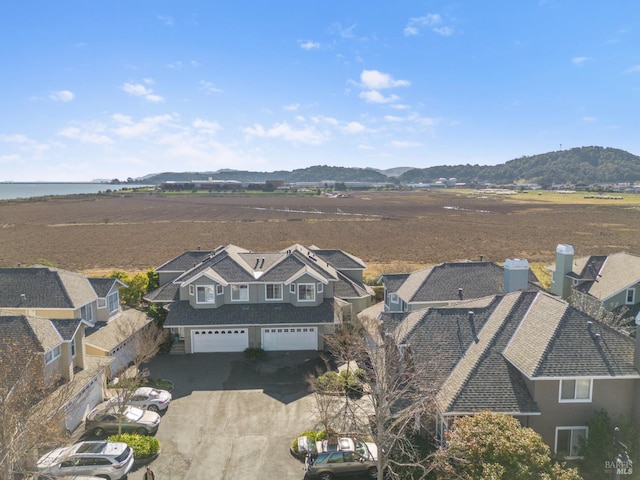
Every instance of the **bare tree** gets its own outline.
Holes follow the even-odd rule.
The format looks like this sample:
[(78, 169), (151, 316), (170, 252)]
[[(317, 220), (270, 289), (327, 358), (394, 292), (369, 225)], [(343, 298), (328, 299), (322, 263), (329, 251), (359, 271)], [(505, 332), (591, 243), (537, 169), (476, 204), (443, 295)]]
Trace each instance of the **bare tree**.
[(383, 332), (379, 327), (376, 319), (360, 315), (359, 324), (337, 331), (331, 338), (327, 338), (327, 345), (333, 355), (342, 361), (356, 361), (364, 370), (371, 389), (360, 402), (344, 402), (343, 412), (353, 416), (353, 425), (361, 425), (367, 421), (371, 436), (378, 447), (378, 479), (391, 478), (396, 479), (407, 478), (410, 472), (412, 478), (419, 479), (425, 478), (431, 470), (431, 466), (415, 442), (422, 419), (429, 414), (434, 393), (421, 383), (420, 367), (413, 361), (409, 348), (402, 345), (393, 332)]
[[(159, 326), (142, 312), (135, 312), (140, 314), (127, 319), (123, 318), (114, 326), (116, 335), (124, 345), (122, 354), (128, 361), (127, 365), (121, 367), (117, 374), (117, 382), (110, 383), (110, 389), (116, 392), (110, 401), (119, 414), (123, 414), (128, 404), (143, 380), (149, 376), (149, 370), (143, 367), (158, 353), (160, 347), (167, 339), (169, 332)], [(121, 424), (118, 432), (121, 433)]]
[(0, 479), (7, 480), (17, 475), (33, 472), (38, 450), (66, 441), (68, 437), (64, 422), (66, 406), (70, 400), (73, 392), (69, 383), (62, 381), (61, 377), (56, 375), (46, 379), (44, 373), (44, 360), (42, 354), (32, 353), (25, 353), (25, 347), (10, 337), (4, 338), (0, 346)]
[(628, 315), (629, 311), (628, 307), (623, 307), (612, 310), (607, 310), (603, 302), (597, 298), (587, 294), (578, 291), (574, 289), (569, 298), (569, 303), (574, 307), (592, 317), (605, 323), (618, 330), (623, 330), (625, 326), (634, 319)]

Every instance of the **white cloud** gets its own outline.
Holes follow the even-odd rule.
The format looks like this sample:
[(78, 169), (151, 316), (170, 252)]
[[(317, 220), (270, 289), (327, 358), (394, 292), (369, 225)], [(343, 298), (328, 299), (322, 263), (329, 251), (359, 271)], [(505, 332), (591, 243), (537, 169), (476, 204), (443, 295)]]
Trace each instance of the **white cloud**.
[(122, 137), (129, 138), (143, 137), (158, 132), (161, 126), (170, 125), (174, 120), (178, 120), (175, 114), (167, 114), (142, 118), (141, 122), (135, 122), (128, 116), (120, 114), (115, 114), (111, 117), (120, 125), (112, 129), (114, 133)]
[(360, 123), (355, 121), (354, 121), (347, 123), (342, 129), (345, 133), (350, 134), (357, 134), (366, 131), (366, 127)]
[(450, 26), (443, 25), (443, 20), (441, 15), (436, 13), (430, 13), (424, 16), (410, 18), (410, 19), (404, 29), (405, 36), (415, 36), (419, 34), (421, 28), (426, 27), (436, 34), (447, 37), (453, 35), (454, 31)]
[(200, 89), (204, 91), (207, 95), (215, 93), (220, 93), (223, 91), (215, 86), (212, 82), (201, 80), (200, 83)]
[(402, 149), (420, 147), (422, 144), (418, 142), (402, 141), (391, 141), (389, 144), (390, 146), (395, 148)]
[(402, 117), (395, 116), (391, 115), (388, 115), (384, 116), (384, 119), (389, 122), (396, 123), (403, 122), (405, 119)]
[(359, 144), (357, 148), (362, 150), (366, 150), (370, 151), (375, 150), (375, 147), (371, 146), (372, 145), (363, 144)]
[(298, 110), (300, 106), (298, 103), (296, 103), (292, 104), (286, 105), (281, 108), (286, 111), (294, 111)]
[(389, 107), (396, 110), (407, 110), (411, 108), (409, 105), (401, 104), (394, 104)]
[(299, 46), (303, 49), (306, 50), (315, 50), (320, 49), (320, 43), (309, 40), (305, 40), (307, 41), (298, 41)]
[(636, 65), (634, 66), (629, 68), (624, 72), (627, 73), (640, 73), (640, 65)]
[(108, 136), (101, 133), (102, 127), (90, 126), (84, 129), (75, 126), (71, 126), (65, 128), (58, 132), (58, 135), (85, 143), (105, 145), (113, 143), (113, 140)]
[(379, 92), (375, 90), (370, 90), (359, 93), (359, 97), (363, 99), (369, 103), (391, 103), (396, 101), (400, 98), (396, 95), (391, 95), (386, 97)]
[(9, 135), (0, 135), (0, 142), (4, 142), (12, 145), (14, 149), (30, 154), (36, 157), (39, 157), (51, 148), (49, 144), (40, 143), (23, 134), (11, 134)]
[(588, 116), (584, 116), (580, 119), (584, 122), (587, 123), (593, 123), (598, 121), (597, 117)]
[(13, 134), (9, 135), (0, 135), (0, 141), (10, 143), (27, 143), (31, 141), (26, 135), (22, 134)]
[(174, 25), (174, 21), (172, 17), (171, 16), (167, 16), (159, 15), (155, 18), (165, 25), (169, 26), (173, 26)]
[(192, 126), (202, 133), (210, 134), (214, 134), (220, 129), (220, 125), (216, 122), (207, 121), (197, 118), (192, 124)]
[[(133, 83), (125, 82), (121, 87), (122, 90), (132, 96), (140, 97), (152, 103), (159, 103), (164, 100), (161, 96), (154, 94), (152, 89), (144, 86), (143, 84), (137, 83)], [(152, 84), (154, 80), (150, 79), (145, 79), (144, 82), (148, 84)]]
[(0, 163), (11, 163), (16, 162), (20, 160), (20, 156), (16, 154), (10, 154), (6, 155), (0, 155)]
[(399, 87), (406, 87), (411, 85), (411, 82), (406, 80), (395, 80), (391, 75), (375, 70), (362, 70), (360, 77), (362, 88), (373, 90), (378, 90)]
[(51, 92), (49, 98), (54, 101), (64, 102), (64, 103), (72, 101), (74, 98), (74, 93), (68, 90), (62, 90), (60, 91), (55, 91)]
[(306, 126), (300, 129), (296, 129), (284, 122), (275, 124), (271, 128), (265, 129), (261, 124), (255, 124), (251, 127), (248, 127), (243, 130), (248, 137), (262, 137), (282, 139), (293, 142), (305, 143), (315, 145), (320, 144), (326, 140), (326, 136), (312, 127)]
[(571, 59), (571, 61), (574, 65), (579, 66), (583, 65), (586, 62), (592, 59), (588, 58), (590, 57), (582, 56), (578, 56), (580, 57), (575, 57)]
[(167, 67), (171, 69), (179, 70), (181, 69), (183, 65), (182, 61), (176, 61), (166, 65)]

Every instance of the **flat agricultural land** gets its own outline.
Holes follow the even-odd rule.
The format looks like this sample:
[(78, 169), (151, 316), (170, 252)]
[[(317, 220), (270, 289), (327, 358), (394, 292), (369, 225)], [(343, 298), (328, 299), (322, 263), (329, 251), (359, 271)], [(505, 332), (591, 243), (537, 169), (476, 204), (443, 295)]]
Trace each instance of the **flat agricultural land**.
[(503, 262), (506, 258), (524, 258), (532, 262), (552, 262), (557, 243), (573, 244), (578, 256), (624, 251), (640, 254), (640, 195), (625, 195), (621, 198), (586, 198), (583, 192), (565, 195), (531, 192), (507, 196), (493, 196), (464, 191), (424, 191), (357, 192), (346, 198), (294, 195), (247, 196), (198, 194), (192, 195), (122, 194), (58, 197), (41, 200), (0, 202), (0, 266), (29, 265), (43, 261), (61, 268), (103, 276), (114, 270), (143, 271), (154, 268), (189, 249), (212, 249), (220, 245), (233, 244), (252, 250), (281, 250), (295, 243), (344, 250), (362, 258), (370, 266), (369, 277), (384, 272), (410, 271), (421, 266), (464, 259)]

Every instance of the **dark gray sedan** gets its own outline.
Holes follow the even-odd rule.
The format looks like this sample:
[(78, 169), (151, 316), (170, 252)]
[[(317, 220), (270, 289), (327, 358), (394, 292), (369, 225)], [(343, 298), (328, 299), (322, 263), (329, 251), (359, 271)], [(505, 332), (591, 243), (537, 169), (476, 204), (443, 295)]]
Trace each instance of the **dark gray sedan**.
[(116, 406), (111, 406), (104, 409), (95, 409), (87, 415), (85, 422), (85, 431), (91, 431), (97, 437), (101, 437), (108, 433), (137, 433), (141, 435), (151, 435), (157, 432), (161, 418), (160, 414), (131, 406), (120, 407)]
[(367, 458), (353, 451), (339, 451), (335, 452), (330, 452), (320, 453), (309, 467), (306, 473), (305, 479), (311, 479), (330, 480), (335, 477), (354, 476), (365, 476), (372, 479), (377, 479), (377, 462)]

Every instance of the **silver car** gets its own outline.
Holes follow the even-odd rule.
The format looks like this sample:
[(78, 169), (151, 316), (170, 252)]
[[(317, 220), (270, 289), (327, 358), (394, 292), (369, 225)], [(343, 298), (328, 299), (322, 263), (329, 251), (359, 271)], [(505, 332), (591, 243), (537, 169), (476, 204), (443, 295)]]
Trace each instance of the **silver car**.
[[(126, 400), (126, 404), (155, 412), (163, 411), (167, 409), (172, 398), (171, 393), (167, 391), (150, 387), (140, 387)], [(115, 405), (121, 403), (120, 397), (116, 396), (109, 401), (109, 404)]]
[(160, 415), (154, 412), (143, 410), (139, 408), (131, 406), (122, 406), (113, 405), (101, 409), (99, 408), (95, 409), (88, 414), (85, 421), (85, 431), (91, 431), (97, 437), (101, 437), (108, 433), (136, 433), (142, 435), (152, 435), (157, 432), (160, 422)]
[(56, 449), (42, 456), (37, 463), (37, 468), (41, 473), (58, 477), (86, 475), (95, 476), (110, 480), (118, 480), (126, 476), (132, 468), (134, 460), (132, 449), (125, 443), (121, 442), (95, 441), (84, 441), (71, 446)]

